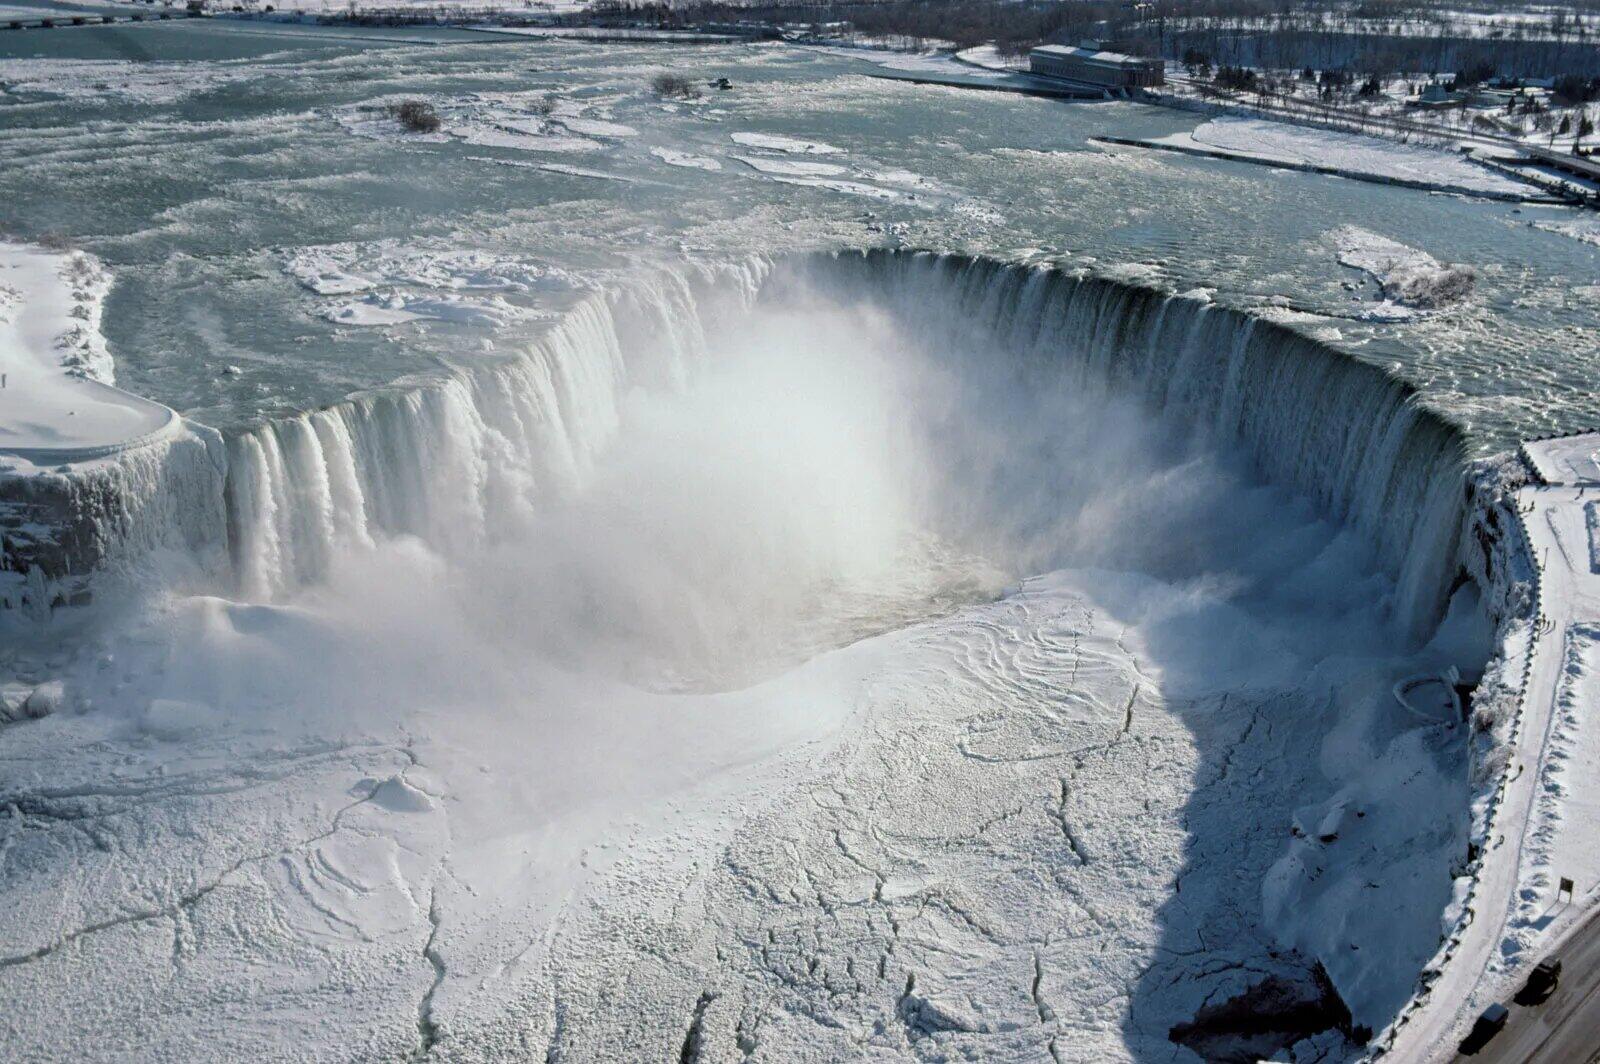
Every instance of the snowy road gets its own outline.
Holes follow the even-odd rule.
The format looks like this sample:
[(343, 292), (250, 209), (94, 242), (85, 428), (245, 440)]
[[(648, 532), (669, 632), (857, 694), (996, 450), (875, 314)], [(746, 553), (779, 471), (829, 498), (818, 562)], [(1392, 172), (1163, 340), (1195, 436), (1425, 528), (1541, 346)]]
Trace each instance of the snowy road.
[(1581, 926), (1569, 944), (1552, 954), (1563, 961), (1563, 981), (1549, 998), (1537, 1006), (1513, 1008), (1507, 1027), (1484, 1048), (1472, 1056), (1458, 1055), (1457, 1059), (1510, 1064), (1591, 1064), (1600, 1054), (1600, 974), (1600, 916), (1592, 917)]

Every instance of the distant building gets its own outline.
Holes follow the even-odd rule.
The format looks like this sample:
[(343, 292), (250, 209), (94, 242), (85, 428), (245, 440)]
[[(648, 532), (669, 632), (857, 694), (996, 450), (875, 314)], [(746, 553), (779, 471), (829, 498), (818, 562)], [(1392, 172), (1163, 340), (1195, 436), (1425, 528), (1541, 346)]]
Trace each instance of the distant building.
[(1036, 75), (1058, 78), (1120, 90), (1164, 85), (1164, 62), (1158, 59), (1148, 59), (1086, 47), (1047, 45), (1034, 48), (1030, 51), (1030, 71)]
[(1468, 94), (1449, 89), (1438, 83), (1431, 83), (1417, 97), (1407, 102), (1414, 107), (1432, 109), (1450, 108), (1464, 106)]

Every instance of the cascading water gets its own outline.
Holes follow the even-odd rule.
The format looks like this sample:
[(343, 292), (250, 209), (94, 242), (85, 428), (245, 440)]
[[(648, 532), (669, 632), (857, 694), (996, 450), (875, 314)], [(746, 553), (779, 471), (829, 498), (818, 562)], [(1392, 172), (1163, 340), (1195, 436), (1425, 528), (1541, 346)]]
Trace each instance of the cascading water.
[[(1200, 300), (1113, 281), (968, 257), (874, 251), (661, 271), (640, 284), (584, 299), (523, 353), (488, 364), (461, 366), (443, 379), (408, 381), (319, 410), (236, 433), (227, 441), (226, 534), (236, 585), (246, 597), (268, 600), (323, 577), (343, 551), (397, 535), (413, 535), (448, 553), (470, 550), (498, 532), (528, 524), (544, 502), (573, 491), (616, 431), (620, 398), (631, 388), (681, 389), (705, 359), (706, 337), (789, 283), (852, 299), (867, 293), (891, 306), (901, 327), (930, 334), (959, 327), (981, 334), (1006, 363), (1058, 375), (1073, 387), (1140, 396), (1150, 407), (1205, 434), (1213, 446), (1243, 448), (1267, 478), (1305, 495), (1327, 516), (1359, 531), (1396, 584), (1392, 611), (1404, 629), (1420, 637), (1439, 616), (1454, 572), (1463, 505), (1464, 446), (1457, 427), (1418, 404), (1412, 388), (1389, 374), (1287, 328)], [(106, 542), (55, 565), (63, 569), (176, 542), (211, 550), (222, 534), (198, 532), (223, 509), (198, 502), (170, 515), (147, 459), (128, 457), (119, 471), (91, 476), (70, 492), (74, 543), (97, 536)], [(194, 494), (195, 477), (181, 473), (183, 497)]]
[(1023, 270), (987, 259), (871, 251), (806, 263), (807, 279), (826, 292), (874, 291), (892, 301), (906, 323), (928, 322), (929, 308), (938, 307), (936, 322), (962, 321), (991, 336), (1007, 357), (1058, 368), (1080, 387), (1137, 394), (1165, 415), (1190, 422), (1222, 447), (1243, 447), (1268, 478), (1308, 496), (1329, 517), (1357, 528), (1397, 583), (1394, 612), (1402, 626), (1419, 637), (1438, 619), (1447, 597), (1463, 515), (1465, 449), (1459, 428), (1421, 405), (1411, 387), (1375, 367), (1285, 327), (1191, 298), (1101, 279), (1072, 277), (1052, 270)]
[(321, 576), (341, 549), (400, 534), (413, 535), (446, 552), (470, 550), (492, 532), (527, 523), (543, 500), (558, 498), (580, 482), (617, 428), (619, 397), (631, 385), (682, 386), (704, 352), (704, 326), (730, 292), (735, 304), (748, 306), (766, 267), (756, 264), (665, 275), (610, 298), (597, 294), (580, 303), (523, 354), (485, 366), (462, 368), (444, 380), (406, 382), (298, 417), (266, 423), (230, 439), (227, 501), (238, 586), (249, 596), (271, 598)]

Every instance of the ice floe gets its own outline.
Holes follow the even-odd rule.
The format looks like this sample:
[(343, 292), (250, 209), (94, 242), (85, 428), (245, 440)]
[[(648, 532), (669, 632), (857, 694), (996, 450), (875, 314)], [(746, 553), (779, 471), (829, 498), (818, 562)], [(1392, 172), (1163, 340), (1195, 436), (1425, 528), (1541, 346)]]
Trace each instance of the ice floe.
[(803, 140), (784, 136), (752, 132), (736, 132), (730, 134), (730, 140), (743, 146), (793, 154), (824, 155), (842, 154), (842, 149), (823, 142)]
[(708, 171), (722, 171), (722, 165), (717, 159), (701, 156), (671, 148), (657, 146), (650, 149), (652, 155), (671, 166)]

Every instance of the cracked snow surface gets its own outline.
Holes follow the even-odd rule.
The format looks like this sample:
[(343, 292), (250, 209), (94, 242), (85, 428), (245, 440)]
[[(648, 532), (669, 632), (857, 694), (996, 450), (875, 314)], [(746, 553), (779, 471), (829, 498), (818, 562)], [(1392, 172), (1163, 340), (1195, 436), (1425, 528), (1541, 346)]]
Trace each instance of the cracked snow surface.
[[(558, 810), (559, 832), (532, 829), (552, 814), (535, 790), (518, 790), (517, 765), (540, 760), (521, 740), (496, 753), (455, 744), (449, 719), (417, 719), (390, 734), (287, 742), (281, 729), (132, 732), (112, 714), (61, 715), (8, 728), (0, 824), (0, 888), (9, 916), (0, 932), (0, 1017), (9, 1058), (597, 1060), (1194, 1060), (1167, 1036), (1174, 1025), (1273, 978), (1305, 983), (1312, 963), (1262, 926), (1262, 883), (1290, 840), (1289, 809), (1334, 789), (1303, 750), (1349, 709), (1242, 613), (1224, 615), (1259, 663), (1232, 671), (1194, 668), (1170, 656), (1145, 613), (1169, 591), (1149, 578), (1066, 571), (1031, 581), (1005, 598), (831, 653), (797, 672), (830, 679), (788, 687), (795, 696), (831, 703), (832, 732), (637, 801)], [(1335, 1031), (1287, 1050), (1296, 1060), (1339, 1059), (1350, 1047)], [(104, 673), (128, 682), (126, 658)]]

